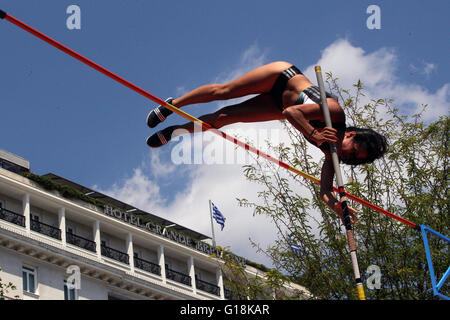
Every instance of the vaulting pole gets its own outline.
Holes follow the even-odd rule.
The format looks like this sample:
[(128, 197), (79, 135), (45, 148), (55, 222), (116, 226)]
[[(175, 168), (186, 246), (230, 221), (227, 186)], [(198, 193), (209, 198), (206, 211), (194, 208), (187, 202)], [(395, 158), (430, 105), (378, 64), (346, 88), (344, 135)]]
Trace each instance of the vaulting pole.
[[(339, 160), (335, 143), (330, 143), (331, 152), (333, 165), (336, 177), (341, 206), (343, 211), (343, 216), (344, 224), (346, 229), (348, 245), (350, 250), (351, 259), (356, 283), (359, 300), (365, 300), (365, 296), (356, 255), (356, 248), (352, 226), (347, 203), (347, 199), (345, 193), (344, 185), (339, 164)], [(329, 111), (322, 75), (321, 66), (315, 66), (316, 75), (321, 97), (322, 104), (320, 106), (324, 115), (326, 126), (332, 128), (332, 124)]]
[[(181, 110), (131, 83), (81, 55), (47, 36), (22, 22), (1, 10), (0, 11), (0, 18), (8, 21), (64, 52), (87, 65), (149, 99), (160, 105), (165, 107), (190, 121), (199, 123), (204, 128), (213, 132), (218, 135), (255, 154), (264, 158), (269, 161), (282, 167), (313, 182), (320, 184), (320, 180), (269, 155), (221, 131)], [(381, 213), (415, 229), (420, 231), (420, 226), (372, 204), (349, 193), (345, 193), (348, 198)], [(339, 190), (334, 187), (335, 192)]]

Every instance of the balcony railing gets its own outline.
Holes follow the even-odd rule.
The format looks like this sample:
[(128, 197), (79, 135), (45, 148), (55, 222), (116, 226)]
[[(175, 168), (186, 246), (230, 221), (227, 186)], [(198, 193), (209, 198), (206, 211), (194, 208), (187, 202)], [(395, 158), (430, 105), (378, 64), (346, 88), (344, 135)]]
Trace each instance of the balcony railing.
[(134, 263), (135, 267), (140, 269), (157, 275), (161, 275), (161, 269), (159, 265), (143, 259), (136, 257), (134, 257)]
[(30, 226), (31, 230), (35, 231), (48, 236), (56, 239), (61, 240), (61, 231), (60, 229), (44, 223), (37, 220), (33, 220), (29, 221), (31, 222)]
[(184, 274), (180, 272), (175, 271), (168, 268), (166, 268), (166, 278), (183, 284), (190, 286), (192, 285), (191, 278), (189, 275)]
[(96, 243), (93, 241), (74, 234), (70, 232), (66, 232), (66, 239), (67, 243), (72, 244), (81, 248), (94, 252), (96, 252)]
[(0, 219), (13, 223), (20, 226), (25, 227), (25, 217), (22, 215), (3, 208), (1, 208), (0, 211)]
[(202, 280), (196, 279), (196, 288), (203, 291), (219, 296), (220, 294), (220, 290), (219, 286), (216, 285)]
[[(61, 230), (58, 228), (44, 223), (34, 219), (30, 219), (30, 228), (32, 230), (56, 239), (61, 240)], [(66, 232), (66, 242), (73, 245), (96, 253), (96, 242), (82, 237), (71, 232)], [(129, 264), (129, 255), (125, 253), (102, 244), (101, 247), (101, 255), (116, 260), (125, 264)], [(157, 275), (161, 275), (161, 267), (157, 264), (134, 256), (134, 266), (137, 268)], [(25, 217), (22, 215), (0, 207), (0, 219), (13, 223), (20, 226), (25, 227)], [(166, 265), (166, 278), (183, 284), (188, 286), (192, 286), (192, 279), (190, 275), (170, 269)], [(220, 287), (216, 285), (199, 279), (195, 279), (196, 283), (196, 288), (214, 295), (220, 296)], [(235, 299), (235, 298), (232, 292), (226, 288), (224, 288), (225, 299)]]
[(107, 257), (118, 261), (127, 264), (129, 264), (129, 255), (127, 254), (112, 248), (108, 247), (104, 245), (101, 245), (101, 253), (102, 255)]

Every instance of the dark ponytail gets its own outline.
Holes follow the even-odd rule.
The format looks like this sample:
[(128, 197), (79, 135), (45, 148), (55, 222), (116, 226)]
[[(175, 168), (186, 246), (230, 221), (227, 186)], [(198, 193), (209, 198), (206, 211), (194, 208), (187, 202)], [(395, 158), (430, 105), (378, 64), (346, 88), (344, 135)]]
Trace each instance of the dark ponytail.
[(358, 159), (356, 158), (343, 160), (341, 159), (342, 162), (349, 165), (357, 165), (362, 164), (371, 163), (375, 160), (381, 158), (386, 152), (388, 148), (387, 140), (384, 136), (369, 128), (346, 127), (346, 132), (354, 131), (357, 134), (353, 138), (355, 142), (367, 152), (367, 157), (364, 159)]

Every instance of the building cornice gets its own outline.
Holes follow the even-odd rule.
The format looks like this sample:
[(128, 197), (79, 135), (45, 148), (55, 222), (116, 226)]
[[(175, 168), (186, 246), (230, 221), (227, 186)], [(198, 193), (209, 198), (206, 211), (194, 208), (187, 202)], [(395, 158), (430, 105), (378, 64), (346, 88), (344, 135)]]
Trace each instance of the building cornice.
[(218, 263), (223, 263), (221, 260), (214, 258), (209, 255), (159, 235), (107, 215), (101, 211), (94, 205), (78, 200), (69, 200), (61, 196), (55, 191), (49, 191), (44, 189), (35, 182), (29, 179), (0, 168), (0, 183), (5, 183), (16, 190), (43, 198), (49, 200), (53, 206), (55, 203), (72, 211), (85, 214), (95, 220), (106, 223), (115, 227), (124, 232), (129, 232), (148, 239), (181, 252), (187, 255), (191, 255), (195, 258), (207, 261), (213, 260)]

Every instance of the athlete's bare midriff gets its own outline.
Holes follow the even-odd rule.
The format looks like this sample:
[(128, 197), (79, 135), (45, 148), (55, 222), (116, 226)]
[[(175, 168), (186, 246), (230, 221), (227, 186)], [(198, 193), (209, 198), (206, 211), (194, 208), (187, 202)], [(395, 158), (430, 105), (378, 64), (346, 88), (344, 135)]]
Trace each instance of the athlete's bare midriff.
[(313, 85), (306, 76), (302, 75), (303, 74), (298, 74), (291, 78), (287, 83), (285, 90), (283, 94), (283, 99), (286, 103), (283, 105), (292, 105), (297, 99), (300, 93), (307, 88)]
[[(283, 93), (283, 105), (286, 107), (290, 106), (295, 105), (300, 93), (309, 87), (314, 85), (307, 77), (302, 74), (298, 74), (293, 77), (287, 82), (285, 90)], [(342, 117), (345, 117), (344, 112), (342, 108), (337, 101), (331, 98), (327, 98), (327, 102), (329, 107), (333, 112), (337, 112), (342, 113)]]

